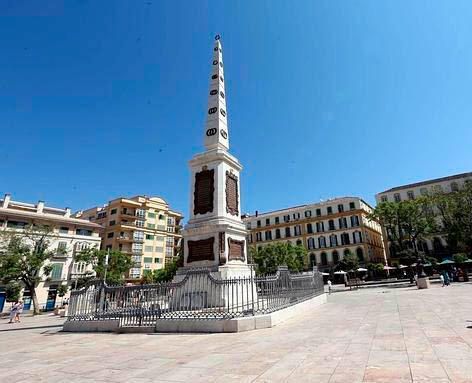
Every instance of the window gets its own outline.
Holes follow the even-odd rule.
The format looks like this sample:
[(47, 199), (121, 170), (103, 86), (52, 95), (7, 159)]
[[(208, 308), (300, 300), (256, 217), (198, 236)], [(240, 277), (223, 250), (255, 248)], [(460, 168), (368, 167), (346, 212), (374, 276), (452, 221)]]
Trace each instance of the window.
[(270, 231), (266, 231), (265, 234), (265, 240), (268, 241), (268, 240), (272, 240), (272, 232)]
[(153, 246), (145, 246), (144, 249), (145, 252), (153, 252)]
[(414, 200), (415, 196), (414, 198), (414, 192), (412, 191), (407, 191), (407, 196), (409, 200)]
[(332, 208), (330, 205), (328, 208), (327, 206), (327, 214), (332, 214), (333, 213)]
[(153, 240), (154, 239), (154, 235), (146, 234), (145, 238), (148, 240)]
[(168, 217), (167, 220), (167, 225), (174, 226), (175, 224), (175, 218), (173, 217)]
[(323, 266), (327, 266), (328, 264), (327, 255), (324, 251), (322, 254), (321, 252), (321, 263)]
[(101, 219), (106, 217), (107, 215), (108, 214), (104, 211), (105, 212), (99, 212), (97, 215), (97, 219)]
[(148, 212), (147, 216), (149, 217), (147, 218), (155, 218), (156, 216), (156, 214), (152, 212)]
[(305, 210), (305, 214), (304, 212), (306, 218), (311, 217), (312, 215), (312, 214), (311, 210), (307, 210), (306, 212)]
[(256, 235), (256, 241), (262, 241), (262, 234), (261, 232), (257, 232)]
[(359, 261), (362, 262), (364, 261), (364, 254), (362, 248), (357, 248), (356, 250), (356, 254)]
[(394, 201), (397, 202), (397, 203), (401, 201), (401, 197), (399, 193), (395, 193), (394, 196)]
[(344, 252), (344, 256), (350, 255), (351, 253), (349, 249), (345, 249)]
[(456, 182), (452, 182), (450, 185), (451, 191), (453, 192), (457, 192), (459, 189), (458, 184)]
[(339, 213), (344, 212), (344, 205), (342, 204), (338, 204), (337, 209), (338, 207), (338, 211)]
[(280, 239), (281, 237), (280, 229), (276, 229), (275, 233), (275, 237), (276, 239)]
[(57, 252), (61, 254), (65, 254), (67, 249), (67, 242), (62, 242), (62, 241), (58, 243)]
[(82, 229), (76, 229), (76, 235), (88, 236), (92, 236), (92, 230)]
[(15, 221), (8, 220), (7, 225), (8, 228), (12, 228), (21, 229), (27, 226), (28, 224), (27, 222), (23, 222)]
[(151, 229), (155, 229), (156, 225), (151, 223), (148, 223), (147, 226), (147, 228)]
[(172, 237), (166, 237), (166, 246), (170, 246), (173, 247), (174, 245), (174, 238)]
[(294, 228), (294, 235), (297, 236), (301, 235), (301, 225), (296, 225)]
[(270, 218), (266, 218), (265, 223), (266, 226), (269, 226), (270, 224)]
[(321, 216), (321, 209), (319, 208), (317, 209), (316, 210), (316, 216), (319, 216), (317, 217)]
[(257, 222), (257, 227), (260, 228), (261, 226), (261, 222), (259, 219)]
[(145, 225), (145, 221), (141, 220), (136, 220), (136, 226), (139, 227), (144, 227)]
[(319, 232), (324, 232), (324, 222), (317, 222), (316, 225), (316, 230), (319, 234)]
[(356, 214), (356, 216), (352, 216), (350, 217), (351, 223), (351, 227), (358, 227), (360, 223), (359, 222), (359, 218)]
[(335, 230), (335, 227), (334, 220), (329, 220), (328, 223), (329, 226), (329, 230)]
[(50, 275), (51, 280), (61, 280), (62, 278), (63, 263), (53, 263), (52, 265), (52, 269)]
[(284, 222), (290, 222), (290, 215), (284, 215), (283, 218)]
[(113, 209), (110, 211), (110, 215), (113, 215), (117, 213), (117, 209), (115, 209), (117, 208)]
[(361, 243), (362, 241), (362, 233), (359, 231), (355, 231), (353, 234), (353, 243)]
[(285, 230), (285, 237), (291, 237), (291, 231), (290, 227), (286, 227)]
[(349, 204), (350, 210), (355, 210), (356, 206), (355, 208), (355, 202), (350, 202)]
[(144, 262), (145, 263), (152, 263), (152, 257), (145, 257), (143, 258)]
[(387, 202), (388, 201), (388, 197), (386, 195), (382, 195), (384, 196), (381, 196), (381, 202)]
[(347, 228), (347, 219), (346, 217), (342, 217), (338, 219), (339, 227), (341, 229), (343, 228)]
[(338, 251), (334, 250), (332, 253), (332, 255), (333, 263), (336, 264), (339, 262), (339, 256)]
[(253, 242), (253, 235), (251, 234), (249, 234), (248, 238), (248, 242), (251, 243)]
[(280, 222), (280, 221), (279, 217), (275, 217), (275, 224), (279, 224)]
[(136, 209), (136, 216), (140, 218), (145, 218), (145, 210), (143, 209)]
[(296, 220), (300, 219), (300, 213), (293, 213), (293, 215), (292, 215), (294, 220)]
[(110, 232), (107, 234), (107, 238), (113, 238), (114, 236), (114, 232)]
[(315, 242), (314, 238), (310, 237), (309, 239), (308, 237), (307, 243), (308, 249), (315, 249)]
[(115, 220), (111, 220), (110, 222), (109, 220), (109, 226), (113, 226), (117, 223), (116, 222)]
[(161, 214), (159, 214), (158, 219), (161, 220), (165, 220), (165, 215)]
[(313, 232), (313, 227), (311, 223), (308, 223), (307, 226), (307, 232), (308, 234), (312, 234)]
[(60, 227), (59, 232), (62, 234), (68, 234), (69, 230), (69, 228), (67, 227)]
[(316, 266), (316, 255), (313, 253), (311, 253), (309, 257), (310, 261), (310, 266), (312, 267)]
[(326, 240), (324, 236), (322, 236), (318, 238), (319, 249), (320, 248), (325, 248), (326, 246)]
[(251, 222), (247, 222), (246, 227), (249, 231), (251, 228)]
[(138, 231), (134, 231), (133, 235), (133, 239), (136, 240), (142, 240), (140, 241), (144, 240), (144, 232)]
[(158, 263), (158, 264), (162, 263), (162, 258), (154, 258), (154, 263)]
[(341, 243), (342, 245), (346, 245), (350, 244), (350, 240), (349, 235), (348, 233), (342, 233), (341, 236)]
[(335, 247), (338, 246), (338, 242), (337, 235), (333, 234), (332, 235), (331, 234), (329, 238), (330, 240), (330, 245), (331, 247)]

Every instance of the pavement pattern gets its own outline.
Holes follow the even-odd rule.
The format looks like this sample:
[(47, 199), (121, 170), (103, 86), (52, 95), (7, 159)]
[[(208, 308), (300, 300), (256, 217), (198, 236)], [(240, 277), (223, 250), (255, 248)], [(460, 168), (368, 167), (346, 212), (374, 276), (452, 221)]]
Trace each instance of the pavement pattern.
[(335, 293), (329, 296), (328, 303), (305, 315), (296, 317), (273, 328), (234, 334), (94, 334), (64, 333), (60, 331), (61, 319), (53, 316), (23, 318), (22, 324), (8, 325), (5, 319), (0, 319), (0, 382), (129, 382), (138, 383), (161, 382), (304, 382), (330, 383), (383, 382), (472, 382), (472, 284), (466, 283), (443, 288), (434, 285), (426, 291), (413, 288), (379, 288)]

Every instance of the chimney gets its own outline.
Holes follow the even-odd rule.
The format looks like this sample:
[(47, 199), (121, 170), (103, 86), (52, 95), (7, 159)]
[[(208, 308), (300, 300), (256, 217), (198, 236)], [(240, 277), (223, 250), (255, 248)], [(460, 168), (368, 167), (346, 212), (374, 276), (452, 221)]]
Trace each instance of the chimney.
[(258, 217), (258, 210), (255, 211), (255, 216)]
[(69, 218), (71, 215), (71, 210), (68, 206), (67, 208), (66, 206), (65, 211), (64, 217)]
[(39, 200), (37, 205), (36, 208), (37, 213), (42, 213), (44, 208), (44, 201)]
[(11, 195), (7, 193), (8, 194), (5, 194), (3, 202), (3, 208), (7, 208), (9, 204), (11, 199)]

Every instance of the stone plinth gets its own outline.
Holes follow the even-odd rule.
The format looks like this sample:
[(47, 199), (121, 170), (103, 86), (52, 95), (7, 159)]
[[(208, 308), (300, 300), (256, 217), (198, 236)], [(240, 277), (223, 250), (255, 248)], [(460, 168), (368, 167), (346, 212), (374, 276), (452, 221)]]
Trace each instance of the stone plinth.
[(428, 277), (424, 277), (422, 278), (418, 278), (417, 283), (418, 290), (419, 289), (428, 289), (430, 285), (429, 279)]

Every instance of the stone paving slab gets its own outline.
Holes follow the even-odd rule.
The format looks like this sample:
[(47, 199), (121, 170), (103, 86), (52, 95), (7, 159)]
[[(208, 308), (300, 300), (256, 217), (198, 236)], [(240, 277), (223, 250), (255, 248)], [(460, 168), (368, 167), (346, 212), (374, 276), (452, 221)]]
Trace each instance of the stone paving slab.
[(69, 383), (114, 382), (148, 383), (153, 382), (324, 382), (332, 383), (472, 382), (472, 284), (466, 283), (443, 288), (433, 285), (429, 290), (418, 290), (414, 288), (382, 288), (340, 292), (329, 296), (328, 303), (305, 315), (293, 318), (273, 328), (244, 333), (224, 334), (111, 334), (65, 333), (60, 332), (63, 319), (49, 315), (37, 317), (25, 317), (20, 324), (8, 325), (5, 318), (0, 320), (0, 382), (10, 381), (14, 369), (16, 382), (65, 382)]

